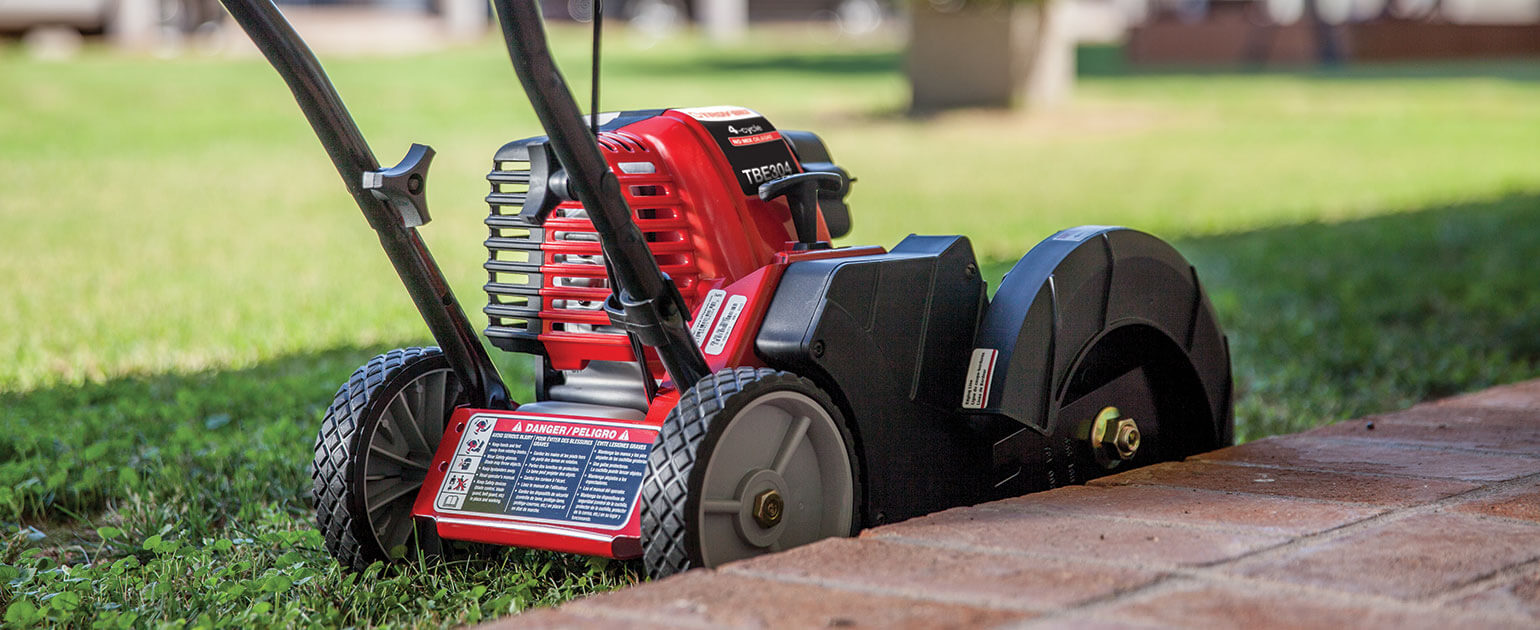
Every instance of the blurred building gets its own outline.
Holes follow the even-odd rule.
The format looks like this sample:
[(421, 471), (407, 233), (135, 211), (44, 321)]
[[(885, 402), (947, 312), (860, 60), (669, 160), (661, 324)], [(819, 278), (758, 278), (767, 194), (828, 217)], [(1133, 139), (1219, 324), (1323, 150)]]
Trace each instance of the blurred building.
[[(886, 10), (892, 10), (892, 0), (733, 0), (730, 4), (741, 7), (746, 19), (751, 22), (826, 20), (834, 19), (851, 4), (876, 5)], [(630, 17), (648, 9), (649, 5), (664, 4), (676, 10), (686, 19), (695, 21), (708, 12), (708, 7), (716, 0), (604, 0), (605, 15), (625, 18)], [(444, 0), (277, 0), (279, 4), (294, 5), (341, 5), (372, 6), (419, 10), (431, 13), (439, 13)], [(562, 20), (587, 20), (591, 0), (538, 0), (547, 19)]]
[[(85, 34), (110, 34), (121, 44), (131, 47), (149, 47), (217, 28), (225, 14), (217, 0), (0, 0), (0, 33), (20, 34), (39, 29), (68, 30)], [(607, 18), (665, 30), (694, 23), (715, 39), (733, 39), (751, 23), (820, 21), (835, 22), (846, 32), (869, 32), (894, 15), (905, 0), (602, 0)], [(423, 20), (422, 28), (438, 30), (447, 39), (473, 37), (484, 33), (492, 13), (486, 0), (275, 0), (295, 22), (307, 21), (309, 15), (324, 15), (329, 28), (346, 29), (349, 25), (334, 16), (347, 15), (360, 22), (391, 22), (393, 33), (411, 30), (404, 22), (416, 18)], [(586, 21), (591, 13), (592, 0), (539, 0), (547, 19)]]
[(1130, 61), (1147, 64), (1216, 65), (1293, 65), (1365, 61), (1466, 58), (1504, 58), (1540, 56), (1540, 0), (1151, 0), (1123, 3), (1131, 22), (1125, 50)]

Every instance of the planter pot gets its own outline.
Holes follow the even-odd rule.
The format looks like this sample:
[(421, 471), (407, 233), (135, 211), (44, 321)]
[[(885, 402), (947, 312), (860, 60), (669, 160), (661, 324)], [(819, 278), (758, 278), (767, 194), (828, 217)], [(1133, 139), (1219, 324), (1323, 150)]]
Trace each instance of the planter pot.
[(1067, 97), (1074, 75), (1073, 43), (1062, 17), (1067, 3), (1051, 1), (1041, 5), (1000, 2), (978, 2), (966, 4), (955, 10), (940, 10), (929, 2), (914, 2), (906, 70), (912, 87), (911, 112), (922, 113), (955, 108), (1010, 108), (1021, 104), (1046, 105)]

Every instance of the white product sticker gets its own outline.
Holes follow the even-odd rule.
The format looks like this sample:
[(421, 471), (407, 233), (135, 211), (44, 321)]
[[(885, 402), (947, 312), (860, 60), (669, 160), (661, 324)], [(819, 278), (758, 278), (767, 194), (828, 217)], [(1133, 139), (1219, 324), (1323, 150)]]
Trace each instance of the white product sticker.
[(1053, 236), (1051, 240), (1062, 241), (1081, 241), (1094, 234), (1101, 231), (1110, 229), (1114, 229), (1118, 226), (1094, 225), (1086, 225), (1062, 230)]
[(973, 351), (968, 370), (962, 400), (962, 407), (969, 409), (982, 409), (989, 399), (990, 387), (999, 351), (994, 349), (978, 348)]
[(727, 300), (719, 321), (712, 330), (709, 340), (704, 349), (705, 354), (716, 355), (721, 354), (727, 342), (730, 337), (747, 301), (747, 297), (742, 295), (734, 295)]
[(703, 343), (716, 318), (720, 307), (726, 295), (725, 291), (719, 289), (710, 291), (707, 295), (696, 319), (691, 328), (691, 334), (697, 346)]

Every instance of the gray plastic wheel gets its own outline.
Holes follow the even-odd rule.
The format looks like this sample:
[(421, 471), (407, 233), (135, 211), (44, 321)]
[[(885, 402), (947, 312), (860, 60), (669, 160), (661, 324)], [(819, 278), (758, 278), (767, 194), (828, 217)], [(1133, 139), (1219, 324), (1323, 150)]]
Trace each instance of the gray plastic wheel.
[(317, 437), (314, 466), (314, 491), (318, 520), (329, 552), (346, 566), (359, 570), (376, 561), (400, 557), (420, 545), (437, 548), (437, 541), (426, 541), (432, 532), (415, 532), (410, 511), (454, 407), (464, 403), (464, 389), (437, 348), (408, 348), (379, 355), (357, 370), (336, 395)]
[(826, 394), (805, 378), (769, 369), (742, 368), (718, 372), (687, 391), (665, 421), (650, 457), (641, 506), (644, 561), (649, 576), (659, 577), (697, 567), (712, 567), (731, 561), (802, 545), (824, 538), (851, 535), (857, 524), (855, 512), (859, 489), (851, 438), (839, 411)]

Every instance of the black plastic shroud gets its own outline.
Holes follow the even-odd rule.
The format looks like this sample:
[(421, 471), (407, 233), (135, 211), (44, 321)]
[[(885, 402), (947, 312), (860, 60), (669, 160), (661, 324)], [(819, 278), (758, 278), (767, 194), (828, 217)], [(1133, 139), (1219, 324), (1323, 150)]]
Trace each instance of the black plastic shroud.
[(809, 377), (833, 396), (851, 420), (858, 453), (863, 457), (863, 527), (890, 522), (992, 498), (990, 443), (970, 428), (959, 408), (973, 335), (985, 304), (985, 285), (979, 275), (970, 242), (963, 236), (910, 236), (887, 254), (795, 262), (787, 268), (756, 339), (756, 350), (769, 366)]

